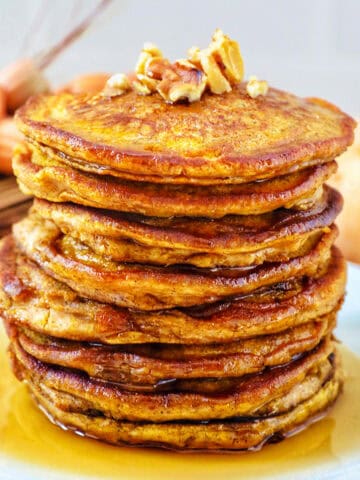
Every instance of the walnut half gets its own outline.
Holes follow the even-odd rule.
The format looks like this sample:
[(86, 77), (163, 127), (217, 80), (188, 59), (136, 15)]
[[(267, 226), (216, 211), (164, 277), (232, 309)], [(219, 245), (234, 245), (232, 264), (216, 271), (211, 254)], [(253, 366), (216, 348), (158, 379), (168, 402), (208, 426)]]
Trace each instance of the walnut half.
[(241, 82), (244, 75), (243, 61), (241, 55), (239, 45), (224, 34), (221, 30), (217, 29), (214, 34), (211, 42), (208, 48), (201, 50), (195, 46), (188, 51), (190, 61), (202, 69), (207, 76), (207, 85), (210, 91), (215, 94), (220, 94), (231, 91), (231, 85)]
[(172, 103), (182, 100), (186, 100), (192, 102), (199, 100), (206, 87), (206, 76), (202, 71), (198, 69), (190, 62), (186, 60), (180, 60), (171, 64), (165, 59), (159, 60), (155, 59), (147, 64), (146, 74), (157, 81), (156, 90), (167, 102)]

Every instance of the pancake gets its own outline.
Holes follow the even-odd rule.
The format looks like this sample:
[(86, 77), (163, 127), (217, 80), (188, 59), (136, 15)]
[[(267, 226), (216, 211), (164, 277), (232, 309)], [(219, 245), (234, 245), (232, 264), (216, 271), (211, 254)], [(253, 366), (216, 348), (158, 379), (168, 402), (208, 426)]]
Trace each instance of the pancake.
[[(201, 420), (201, 423), (208, 423), (212, 421), (226, 421), (237, 418), (246, 418), (249, 420), (254, 420), (264, 416), (277, 415), (284, 413), (290, 410), (299, 403), (306, 400), (319, 391), (324, 383), (332, 377), (334, 373), (331, 361), (328, 359), (317, 365), (307, 373), (306, 378), (302, 381), (298, 383), (285, 394), (267, 403), (258, 409), (255, 414), (247, 417), (228, 417), (224, 419), (219, 419)], [(49, 387), (40, 381), (38, 384), (41, 390), (47, 397), (52, 399), (53, 403), (58, 406), (67, 411), (88, 414), (100, 413), (112, 417), (104, 412), (94, 409), (92, 403), (81, 398), (54, 388)], [(196, 420), (182, 420), (183, 422), (192, 423), (196, 422)], [(197, 394), (205, 395), (205, 392), (197, 392)], [(166, 422), (155, 422), (159, 424)]]
[(148, 217), (83, 207), (68, 203), (54, 203), (39, 199), (35, 200), (33, 210), (42, 217), (53, 221), (64, 234), (69, 234), (78, 239), (97, 254), (118, 261), (164, 265), (181, 264), (189, 264), (202, 268), (211, 268), (219, 266), (245, 266), (267, 262), (283, 261), (306, 253), (311, 247), (320, 231), (331, 225), (340, 211), (342, 204), (341, 196), (335, 190), (325, 187), (323, 196), (311, 209), (301, 212), (285, 209), (279, 209), (267, 214), (252, 216), (227, 216), (220, 219), (212, 219), (183, 217), (163, 219), (156, 217)]
[[(248, 375), (234, 379), (229, 390), (224, 390), (207, 393), (197, 393), (183, 391), (146, 393), (127, 391), (117, 384), (97, 380), (77, 372), (48, 365), (37, 360), (25, 352), (16, 340), (11, 343), (11, 350), (27, 373), (23, 379), (75, 397), (76, 410), (82, 413), (89, 411), (98, 411), (116, 420), (163, 422), (182, 420), (200, 421), (231, 418), (241, 416), (256, 417), (258, 410), (274, 400), (283, 397), (294, 387), (304, 381), (309, 373), (324, 371), (328, 377), (329, 372), (326, 368), (322, 369), (324, 363), (330, 362), (329, 356), (334, 350), (333, 342), (326, 338), (314, 350), (287, 364), (269, 369), (259, 374)], [(326, 376), (319, 385), (326, 380)], [(215, 382), (222, 381), (215, 378)]]
[(123, 384), (123, 388), (138, 388), (161, 391), (168, 389), (183, 388), (179, 379), (220, 378), (236, 377), (263, 371), (265, 367), (270, 367), (289, 362), (296, 356), (312, 349), (334, 328), (336, 311), (316, 320), (290, 329), (280, 333), (224, 344), (213, 344), (197, 346), (189, 345), (156, 344), (140, 345), (109, 346), (97, 344), (82, 343), (45, 336), (25, 328), (17, 327), (13, 324), (7, 325), (10, 338), (15, 337), (24, 351), (44, 363), (73, 369), (85, 372), (89, 377)]
[(89, 165), (99, 173), (114, 175), (114, 171), (125, 178), (143, 181), (173, 183), (221, 183), (225, 179), (231, 179), (231, 183), (251, 181), (279, 176), (290, 171), (331, 160), (343, 152), (353, 139), (354, 121), (331, 104), (320, 99), (302, 99), (288, 93), (270, 88), (267, 95), (252, 99), (246, 92), (246, 84), (238, 84), (230, 92), (220, 96), (205, 94), (200, 101), (189, 104), (167, 105), (159, 95), (142, 96), (133, 91), (118, 97), (107, 98), (102, 96), (60, 94), (53, 96), (44, 95), (32, 98), (16, 112), (17, 126), (23, 134), (39, 144), (54, 148), (63, 156), (74, 157), (76, 168), (89, 169)]
[(333, 247), (331, 260), (326, 271), (323, 275), (317, 278), (304, 277), (279, 284), (239, 298), (206, 306), (198, 306), (194, 308), (165, 310), (154, 312), (136, 311), (96, 302), (81, 297), (73, 290), (49, 276), (36, 264), (23, 255), (15, 248), (13, 239), (10, 235), (0, 242), (0, 312), (5, 319), (45, 335), (65, 339), (114, 345), (119, 344), (158, 342), (176, 344), (202, 344), (232, 342), (251, 337), (274, 334), (318, 319), (338, 309), (341, 304), (345, 289), (346, 267), (343, 257), (337, 249)]
[[(168, 423), (162, 424), (122, 422), (96, 415), (88, 415), (70, 412), (59, 408), (44, 395), (37, 386), (30, 384), (29, 386), (42, 411), (56, 424), (71, 430), (79, 434), (87, 436), (120, 446), (128, 445), (193, 450), (257, 450), (269, 442), (275, 442), (299, 432), (324, 416), (339, 394), (342, 384), (339, 378), (335, 377), (324, 384), (318, 393), (285, 414), (271, 417), (260, 418), (255, 420), (239, 419), (224, 423), (218, 422), (196, 423), (191, 424), (183, 423)], [(62, 400), (65, 394), (59, 394)]]
[(336, 171), (337, 166), (335, 161), (331, 161), (279, 177), (267, 180), (237, 185), (197, 186), (186, 185), (156, 184), (123, 180), (113, 177), (104, 177), (84, 172), (69, 166), (40, 166), (33, 163), (33, 157), (28, 147), (22, 145), (17, 148), (13, 158), (13, 168), (22, 192), (54, 202), (72, 202), (87, 206), (159, 217), (184, 216), (195, 216), (217, 218), (227, 215), (249, 215), (266, 213), (281, 207), (303, 209), (311, 208), (322, 195), (324, 182)]
[[(258, 450), (267, 443), (275, 442), (299, 432), (314, 422), (324, 417), (336, 399), (341, 390), (342, 382), (336, 374), (312, 397), (283, 415), (271, 416), (254, 420), (238, 419), (224, 423), (218, 422), (194, 423), (190, 424), (178, 422), (161, 424), (147, 423), (120, 422), (94, 413), (90, 415), (70, 412), (57, 406), (41, 391), (37, 385), (30, 383), (29, 388), (41, 409), (55, 424), (80, 434), (119, 446), (129, 445), (141, 447), (141, 446), (187, 450), (204, 450), (208, 451), (219, 450), (229, 451), (234, 450)], [(59, 393), (57, 397), (61, 403), (65, 403), (64, 394)]]
[(161, 267), (115, 262), (97, 255), (70, 236), (64, 236), (52, 221), (39, 218), (33, 213), (20, 222), (14, 225), (13, 230), (14, 237), (20, 249), (52, 276), (68, 285), (81, 295), (102, 302), (112, 303), (118, 306), (147, 310), (157, 310), (176, 307), (185, 307), (214, 302), (227, 298), (250, 293), (255, 290), (301, 276), (320, 276), (326, 268), (331, 256), (331, 247), (337, 235), (336, 226), (323, 233), (309, 252), (304, 256), (291, 259), (287, 262), (273, 263), (243, 268), (215, 269), (197, 269), (193, 267)]
[(278, 441), (300, 431), (324, 416), (337, 397), (342, 387), (341, 373), (337, 371), (333, 378), (326, 382), (323, 386), (315, 395), (283, 415), (271, 416), (249, 420), (245, 418), (224, 422), (211, 422), (193, 423), (177, 422), (160, 424), (148, 423), (121, 422), (103, 416), (96, 412), (91, 415), (76, 413), (66, 410), (66, 402), (65, 395), (61, 393), (56, 395), (63, 408), (58, 407), (37, 385), (29, 383), (30, 389), (42, 410), (54, 423), (83, 435), (98, 439), (116, 445), (127, 445), (170, 448), (175, 449), (198, 450), (252, 450), (261, 448), (265, 443)]

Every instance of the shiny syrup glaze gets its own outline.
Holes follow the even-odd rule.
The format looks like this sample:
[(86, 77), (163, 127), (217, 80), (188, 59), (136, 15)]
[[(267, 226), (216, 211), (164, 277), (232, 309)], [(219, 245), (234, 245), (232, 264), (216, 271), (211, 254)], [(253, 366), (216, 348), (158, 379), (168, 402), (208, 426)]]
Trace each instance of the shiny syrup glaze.
[(113, 447), (62, 429), (52, 424), (37, 408), (27, 391), (25, 386), (16, 381), (11, 373), (5, 353), (6, 341), (2, 329), (0, 335), (0, 364), (2, 368), (0, 379), (0, 402), (2, 414), (0, 418), (0, 461), (11, 468), (12, 463), (22, 462), (36, 469), (49, 469), (58, 474), (59, 479), (63, 473), (72, 473), (76, 479), (81, 474), (106, 479), (136, 479), (141, 478), (154, 479), (169, 478), (170, 471), (172, 480), (203, 478), (210, 479), (268, 478), (268, 474), (288, 477), (293, 473), (305, 471), (312, 472), (333, 472), (338, 468), (344, 468), (350, 457), (354, 458), (360, 450), (360, 415), (357, 402), (360, 397), (360, 359), (343, 347), (341, 349), (347, 374), (344, 392), (326, 417), (310, 426), (305, 430), (283, 441), (277, 437), (268, 440), (276, 443), (267, 445), (261, 451), (238, 454), (195, 453), (183, 454), (158, 449), (130, 448)]

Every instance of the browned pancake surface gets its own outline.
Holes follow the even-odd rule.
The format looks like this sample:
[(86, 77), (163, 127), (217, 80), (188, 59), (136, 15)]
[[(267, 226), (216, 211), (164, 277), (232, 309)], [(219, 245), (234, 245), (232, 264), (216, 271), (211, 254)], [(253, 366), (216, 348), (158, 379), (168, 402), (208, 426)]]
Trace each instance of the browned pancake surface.
[(272, 263), (249, 267), (206, 269), (198, 269), (188, 266), (161, 267), (114, 262), (104, 257), (99, 256), (71, 237), (64, 236), (52, 221), (42, 219), (32, 214), (13, 226), (14, 236), (19, 247), (24, 253), (36, 262), (51, 275), (67, 284), (81, 295), (100, 301), (141, 310), (157, 310), (169, 308), (194, 306), (218, 301), (227, 298), (251, 293), (260, 288), (304, 276), (320, 276), (326, 269), (331, 256), (331, 247), (337, 235), (337, 231), (335, 226), (323, 233), (307, 254), (284, 262)]
[(10, 235), (0, 242), (0, 303), (1, 315), (6, 319), (46, 335), (74, 340), (113, 344), (156, 342), (178, 344), (202, 344), (230, 342), (259, 335), (276, 333), (320, 318), (339, 308), (345, 290), (346, 268), (344, 260), (337, 248), (332, 249), (332, 259), (323, 275), (318, 278), (301, 278), (295, 281), (284, 282), (243, 297), (210, 305), (184, 309), (175, 309), (152, 312), (136, 311), (95, 302), (81, 297), (66, 285), (52, 278), (15, 248), (13, 239)]
[(218, 181), (231, 177), (246, 181), (275, 176), (293, 169), (328, 160), (340, 154), (352, 142), (354, 121), (331, 104), (318, 99), (303, 99), (282, 91), (270, 89), (267, 95), (252, 99), (246, 94), (245, 83), (237, 86), (229, 93), (222, 95), (205, 94), (201, 101), (190, 104), (167, 105), (159, 95), (143, 96), (130, 92), (117, 98), (105, 98), (100, 96), (60, 94), (53, 96), (40, 96), (30, 99), (17, 113), (17, 124), (24, 134), (40, 144), (52, 147), (77, 160), (76, 165), (81, 167), (82, 162), (103, 166), (143, 179), (150, 175), (150, 181), (161, 181), (165, 177), (167, 182)]
[(177, 422), (158, 424), (143, 422), (139, 423), (118, 421), (104, 417), (98, 412), (78, 413), (69, 408), (74, 400), (63, 393), (46, 390), (31, 382), (28, 384), (36, 400), (52, 421), (75, 432), (119, 446), (128, 445), (193, 450), (223, 450), (227, 451), (240, 450), (255, 450), (261, 448), (264, 444), (281, 439), (296, 433), (307, 427), (325, 416), (329, 408), (333, 404), (341, 390), (342, 383), (340, 371), (336, 371), (334, 377), (325, 383), (318, 392), (292, 409), (283, 414), (250, 420), (246, 418), (202, 423), (185, 423)]
[[(334, 328), (336, 311), (317, 320), (295, 327), (279, 334), (267, 335), (225, 344), (213, 344), (197, 346), (190, 345), (156, 344), (114, 346), (96, 345), (59, 339), (42, 335), (28, 329), (19, 327), (14, 323), (8, 323), (8, 330), (26, 352), (44, 363), (51, 364), (86, 372), (90, 377), (124, 384), (124, 388), (155, 390), (160, 391), (184, 387), (184, 382), (178, 382), (182, 379), (219, 378), (237, 377), (251, 373), (260, 372), (266, 368), (290, 362), (294, 357), (312, 349)], [(190, 385), (187, 381), (187, 388), (196, 386), (196, 381)], [(198, 382), (198, 388), (202, 389), (202, 382)], [(225, 389), (230, 385), (225, 383)]]

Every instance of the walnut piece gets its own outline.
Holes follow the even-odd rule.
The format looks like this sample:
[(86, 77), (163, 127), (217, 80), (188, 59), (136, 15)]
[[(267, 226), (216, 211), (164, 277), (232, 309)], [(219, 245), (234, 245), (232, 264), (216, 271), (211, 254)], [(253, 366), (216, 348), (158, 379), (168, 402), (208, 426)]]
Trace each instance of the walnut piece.
[(199, 100), (206, 87), (206, 77), (203, 72), (198, 69), (190, 62), (186, 60), (180, 60), (171, 64), (165, 59), (154, 59), (147, 64), (146, 73), (149, 77), (157, 81), (156, 90), (167, 102), (172, 103), (182, 100), (186, 100), (192, 102)]
[(127, 76), (124, 74), (120, 73), (112, 76), (108, 79), (102, 93), (104, 97), (105, 96), (109, 97), (122, 95), (123, 94), (131, 89), (131, 86)]
[(210, 91), (215, 94), (220, 94), (231, 91), (231, 85), (241, 82), (243, 78), (244, 72), (243, 62), (240, 51), (239, 45), (224, 34), (221, 30), (217, 29), (214, 34), (211, 42), (208, 48), (201, 50), (197, 47), (194, 47), (189, 50), (189, 60), (202, 69), (207, 76), (207, 85)]
[(249, 79), (247, 83), (246, 89), (248, 94), (251, 98), (256, 98), (260, 95), (261, 95), (265, 96), (268, 90), (268, 85), (266, 81), (260, 81), (256, 76), (252, 76)]

